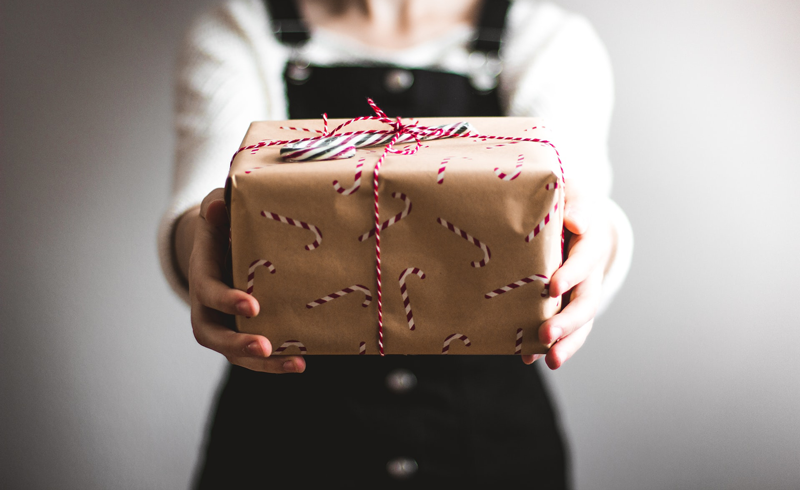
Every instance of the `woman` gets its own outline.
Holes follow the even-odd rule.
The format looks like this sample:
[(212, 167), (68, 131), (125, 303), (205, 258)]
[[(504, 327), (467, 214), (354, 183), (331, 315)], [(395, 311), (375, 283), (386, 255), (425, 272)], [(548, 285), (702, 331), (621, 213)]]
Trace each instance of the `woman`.
[[(223, 354), (233, 365), (218, 402), (199, 488), (266, 486), (277, 482), (361, 486), (421, 485), (427, 482), (469, 485), (531, 484), (543, 488), (566, 488), (568, 479), (564, 446), (553, 410), (536, 370), (512, 356), (390, 356), (386, 358), (271, 356), (272, 346), (265, 337), (237, 333), (230, 329), (232, 314), (255, 316), (261, 307), (253, 297), (227, 286), (222, 262), (227, 244), (227, 220), (220, 189), (205, 194), (224, 181), (229, 160), (251, 120), (355, 116), (365, 114), (365, 96), (371, 96), (391, 116), (545, 116), (556, 131), (568, 178), (565, 225), (571, 233), (569, 258), (551, 280), (551, 296), (569, 294), (572, 302), (539, 329), (544, 343), (556, 342), (544, 359), (555, 370), (581, 347), (591, 329), (595, 311), (615, 292), (626, 273), (632, 242), (626, 217), (607, 197), (611, 185), (606, 143), (612, 99), (611, 77), (605, 52), (587, 22), (550, 4), (519, 0), (510, 5), (505, 1), (428, 2), (421, 0), (298, 1), (299, 12), (287, 1), (231, 0), (197, 20), (189, 33), (179, 63), (177, 103), (178, 148), (175, 199), (160, 232), (166, 274), (192, 305), (192, 323), (198, 343)], [(523, 362), (530, 365), (537, 357), (525, 355)]]

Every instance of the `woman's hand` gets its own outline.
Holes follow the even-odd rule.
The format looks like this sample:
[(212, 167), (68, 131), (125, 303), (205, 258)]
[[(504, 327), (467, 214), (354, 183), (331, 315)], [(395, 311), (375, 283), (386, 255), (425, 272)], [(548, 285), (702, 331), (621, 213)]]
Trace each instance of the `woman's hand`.
[(240, 333), (233, 330), (234, 320), (232, 315), (257, 316), (261, 307), (254, 297), (242, 291), (229, 287), (226, 281), (225, 257), (227, 253), (229, 236), (229, 221), (223, 197), (223, 189), (216, 189), (207, 195), (200, 206), (186, 213), (181, 219), (176, 230), (175, 246), (179, 265), (188, 280), (191, 304), (191, 320), (195, 338), (199, 344), (222, 354), (232, 363), (252, 370), (273, 373), (297, 373), (305, 371), (305, 360), (299, 356), (271, 356), (272, 346), (268, 339), (262, 336)]
[[(568, 244), (568, 258), (552, 276), (549, 289), (551, 298), (559, 297), (569, 292), (571, 300), (562, 311), (542, 324), (539, 329), (539, 341), (547, 345), (554, 343), (544, 357), (549, 369), (557, 369), (583, 345), (592, 328), (595, 314), (601, 299), (603, 278), (616, 249), (616, 232), (601, 199), (593, 198), (579, 183), (570, 181), (566, 185), (565, 226), (573, 235)], [(542, 355), (523, 356), (523, 362), (530, 365)]]

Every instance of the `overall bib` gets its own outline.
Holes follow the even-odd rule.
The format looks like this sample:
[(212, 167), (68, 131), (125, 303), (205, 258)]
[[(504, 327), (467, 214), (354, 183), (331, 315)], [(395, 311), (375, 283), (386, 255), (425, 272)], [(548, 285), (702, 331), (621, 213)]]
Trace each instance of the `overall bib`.
[[(525, 366), (517, 356), (308, 356), (306, 373), (281, 375), (258, 373), (232, 365), (217, 403), (197, 488), (273, 488), (279, 484), (339, 488), (411, 488), (443, 483), (448, 488), (462, 487), (567, 489), (565, 448), (554, 412), (535, 366)], [(332, 118), (350, 118), (367, 114), (366, 96), (371, 97), (391, 117), (502, 116), (496, 89), (484, 80), (480, 90), (474, 88), (475, 80), (457, 74), (386, 66), (352, 66), (318, 67), (290, 60), (284, 72), (291, 119), (319, 118), (325, 112)], [(488, 57), (496, 56), (509, 2), (486, 1), (480, 19), (478, 37), (471, 48)], [(292, 1), (279, 0), (266, 2), (280, 41), (290, 45), (304, 42), (308, 37)]]

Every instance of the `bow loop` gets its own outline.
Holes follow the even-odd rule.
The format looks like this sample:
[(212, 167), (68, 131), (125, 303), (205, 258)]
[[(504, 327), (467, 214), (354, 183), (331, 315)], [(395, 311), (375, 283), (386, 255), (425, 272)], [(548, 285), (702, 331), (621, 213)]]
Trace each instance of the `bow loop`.
[[(315, 161), (352, 158), (359, 147), (384, 146), (395, 140), (385, 151), (389, 153), (408, 155), (416, 153), (422, 146), (420, 141), (466, 135), (474, 133), (472, 126), (465, 122), (433, 127), (420, 126), (417, 119), (405, 124), (400, 117), (391, 120), (371, 99), (367, 99), (376, 115), (349, 119), (329, 132), (327, 114), (323, 114), (323, 130), (319, 136), (284, 142), (272, 142), (285, 144), (280, 151), (282, 158), (287, 161)], [(353, 123), (366, 120), (374, 120), (388, 125), (392, 129), (354, 131), (339, 133), (342, 129)], [(394, 144), (412, 143), (416, 143), (413, 148), (393, 149)]]

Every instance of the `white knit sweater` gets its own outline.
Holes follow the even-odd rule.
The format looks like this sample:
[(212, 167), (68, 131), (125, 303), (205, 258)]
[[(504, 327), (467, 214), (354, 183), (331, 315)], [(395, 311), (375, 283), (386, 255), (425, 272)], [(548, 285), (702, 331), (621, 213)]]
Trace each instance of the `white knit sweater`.
[[(224, 185), (230, 160), (252, 120), (287, 120), (287, 103), (282, 75), (290, 51), (274, 39), (263, 0), (228, 0), (196, 19), (185, 37), (178, 60), (175, 104), (177, 139), (172, 203), (162, 218), (158, 239), (162, 268), (171, 286), (184, 300), (188, 300), (187, 284), (177, 271), (172, 250), (173, 229), (177, 219), (213, 189)], [(606, 145), (613, 102), (613, 81), (608, 55), (588, 21), (545, 1), (517, 0), (510, 7), (502, 51), (504, 67), (500, 77), (500, 98), (508, 116), (544, 116), (563, 158), (567, 177), (589, 182), (598, 193), (608, 197), (611, 187), (611, 169)], [(381, 51), (325, 29), (313, 29), (302, 55), (317, 66), (382, 62), (408, 68), (433, 69), (466, 75), (469, 42), (473, 29), (465, 25), (421, 45), (400, 51)], [(604, 307), (625, 279), (632, 255), (633, 237), (626, 215), (609, 199), (605, 200), (617, 230), (619, 241), (615, 259), (604, 279)]]

